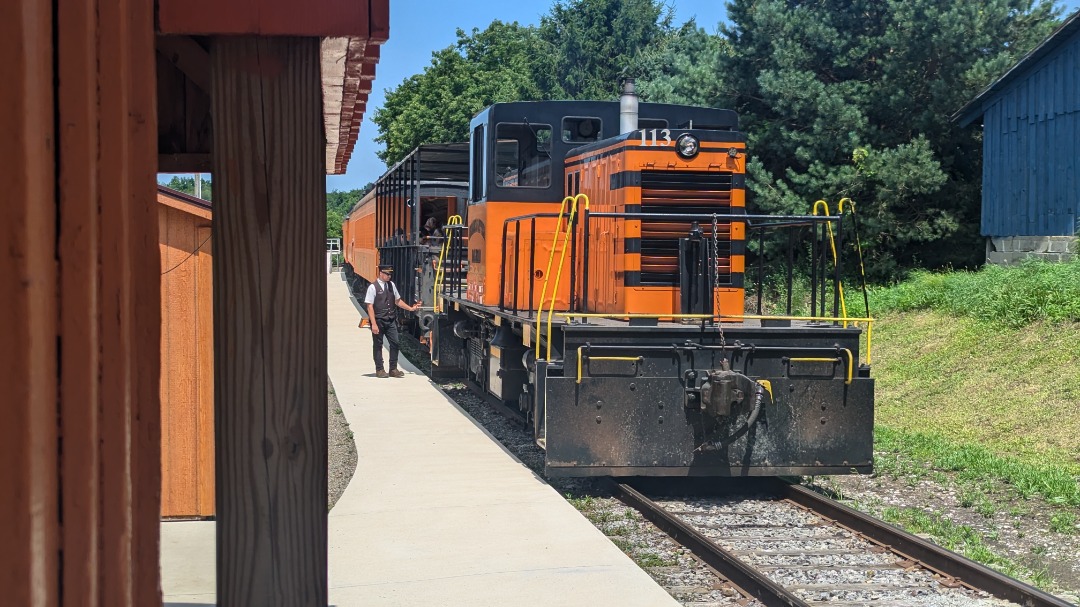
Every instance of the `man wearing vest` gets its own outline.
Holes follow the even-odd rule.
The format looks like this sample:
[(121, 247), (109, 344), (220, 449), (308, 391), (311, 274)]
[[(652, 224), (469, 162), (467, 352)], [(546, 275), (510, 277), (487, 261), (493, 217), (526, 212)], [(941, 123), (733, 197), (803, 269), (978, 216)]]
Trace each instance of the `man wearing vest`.
[[(378, 266), (379, 272), (376, 282), (368, 287), (364, 302), (367, 308), (369, 321), (373, 337), (373, 353), (377, 377), (403, 377), (404, 373), (398, 370), (399, 340), (395, 307), (414, 312), (420, 304), (410, 306), (402, 301), (396, 286), (391, 280), (393, 270), (392, 266), (383, 264)], [(383, 338), (384, 334), (389, 342), (390, 356), (390, 369), (388, 374), (384, 369), (383, 360)]]

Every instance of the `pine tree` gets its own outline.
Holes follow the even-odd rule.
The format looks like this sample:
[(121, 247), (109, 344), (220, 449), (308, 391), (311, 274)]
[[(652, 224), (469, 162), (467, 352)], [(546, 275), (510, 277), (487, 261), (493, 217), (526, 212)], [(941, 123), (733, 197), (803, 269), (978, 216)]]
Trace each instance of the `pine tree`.
[(727, 11), (731, 23), (721, 29), (724, 46), (696, 44), (701, 33), (683, 32), (681, 43), (694, 57), (677, 61), (645, 89), (655, 98), (673, 102), (696, 98), (686, 91), (707, 90), (703, 103), (738, 110), (751, 147), (748, 184), (754, 209), (766, 212), (807, 212), (816, 199), (854, 198), (866, 223), (871, 267), (877, 279), (886, 279), (913, 265), (969, 265), (980, 261), (983, 250), (978, 232), (981, 143), (977, 131), (958, 128), (949, 117), (1047, 35), (1056, 23), (1052, 1), (979, 0), (734, 0)]

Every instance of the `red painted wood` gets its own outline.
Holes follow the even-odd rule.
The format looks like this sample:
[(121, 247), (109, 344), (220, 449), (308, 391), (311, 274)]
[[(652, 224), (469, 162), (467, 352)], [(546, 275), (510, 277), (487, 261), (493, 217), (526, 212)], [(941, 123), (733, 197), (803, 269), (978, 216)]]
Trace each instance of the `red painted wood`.
[(74, 0), (60, 4), (29, 0), (0, 3), (0, 82), (0, 104), (0, 164), (12, 170), (5, 173), (6, 195), (0, 199), (0, 239), (7, 254), (0, 256), (0, 315), (16, 320), (0, 353), (0, 382), (8, 391), (1, 400), (0, 453), (1, 518), (6, 522), (0, 574), (4, 605), (101, 605), (125, 607), (160, 604), (158, 561), (157, 358), (158, 345), (157, 244), (153, 205), (144, 204), (155, 189), (156, 130), (152, 1), (146, 0)]
[(58, 493), (56, 422), (57, 381), (57, 268), (55, 258), (55, 189), (53, 83), (52, 3), (35, 0), (0, 1), (0, 108), (0, 164), (5, 188), (0, 203), (0, 317), (7, 320), (0, 356), (0, 419), (0, 492), (0, 520), (3, 526), (3, 548), (0, 552), (0, 602), (12, 605), (57, 606), (59, 594), (57, 499)]
[(389, 0), (308, 0), (301, 2), (294, 0), (158, 0), (158, 31), (164, 34), (214, 35), (235, 34), (287, 35), (320, 37), (335, 36), (356, 36), (385, 42), (389, 33)]
[(99, 263), (100, 237), (98, 171), (99, 137), (97, 8), (95, 2), (67, 2), (58, 5), (58, 30), (59, 110), (66, 118), (61, 122), (60, 171), (62, 185), (59, 192), (60, 228), (61, 328), (62, 335), (60, 429), (65, 443), (60, 467), (63, 480), (63, 551), (65, 558), (62, 583), (65, 588), (77, 588), (83, 591), (65, 593), (65, 606), (101, 606), (99, 588), (100, 507), (101, 503), (100, 413), (96, 405), (100, 400)]
[(389, 0), (370, 0), (370, 33), (369, 37), (372, 42), (379, 44), (386, 42), (389, 38), (390, 15), (389, 4)]

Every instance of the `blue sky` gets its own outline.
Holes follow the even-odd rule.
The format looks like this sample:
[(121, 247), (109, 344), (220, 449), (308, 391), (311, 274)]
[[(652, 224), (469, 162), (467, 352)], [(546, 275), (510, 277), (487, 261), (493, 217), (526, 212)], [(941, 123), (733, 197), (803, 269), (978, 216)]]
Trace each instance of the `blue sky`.
[[(484, 29), (492, 20), (538, 25), (541, 15), (547, 13), (552, 3), (548, 0), (473, 0), (465, 2), (451, 2), (447, 0), (391, 0), (390, 39), (383, 47), (368, 107), (346, 175), (327, 177), (327, 190), (346, 190), (360, 187), (378, 178), (386, 169), (376, 155), (379, 145), (373, 141), (378, 131), (370, 119), (383, 102), (385, 89), (394, 89), (403, 81), (430, 64), (432, 52), (447, 47), (456, 41), (456, 28), (469, 32), (474, 28)], [(698, 25), (713, 33), (726, 14), (724, 0), (668, 0), (667, 4), (674, 9), (676, 24), (681, 24), (691, 18), (696, 18)]]
[[(390, 38), (383, 48), (367, 110), (346, 175), (327, 177), (327, 190), (347, 190), (361, 187), (384, 174), (386, 166), (375, 155), (380, 146), (374, 142), (377, 130), (371, 118), (384, 101), (384, 90), (395, 88), (407, 78), (422, 71), (430, 62), (432, 53), (456, 42), (456, 29), (460, 28), (468, 32), (475, 28), (483, 29), (494, 19), (525, 24), (538, 24), (541, 15), (548, 12), (553, 0), (471, 0), (464, 2), (451, 2), (447, 0), (391, 0)], [(696, 18), (697, 24), (710, 32), (716, 33), (719, 23), (726, 18), (725, 0), (667, 0), (666, 4), (674, 9), (675, 24), (680, 25), (691, 18)], [(1080, 8), (1080, 0), (1066, 0), (1058, 4), (1064, 6), (1066, 15)], [(165, 180), (171, 176), (160, 175)]]
[[(346, 175), (327, 177), (327, 190), (346, 190), (360, 187), (378, 178), (386, 168), (376, 155), (379, 145), (373, 141), (378, 131), (370, 119), (383, 102), (385, 90), (396, 88), (403, 80), (423, 70), (430, 62), (432, 52), (447, 47), (456, 41), (455, 29), (460, 28), (467, 32), (474, 28), (483, 29), (494, 19), (525, 24), (538, 24), (541, 15), (547, 13), (552, 2), (548, 0), (473, 0), (465, 2), (451, 2), (447, 0), (391, 0), (390, 39), (383, 47), (368, 107)], [(691, 18), (696, 18), (697, 24), (710, 32), (716, 32), (718, 24), (726, 18), (725, 0), (667, 0), (666, 4), (674, 9), (675, 23), (680, 25)], [(1065, 14), (1070, 14), (1080, 6), (1080, 0), (1066, 0), (1058, 4), (1065, 6)]]

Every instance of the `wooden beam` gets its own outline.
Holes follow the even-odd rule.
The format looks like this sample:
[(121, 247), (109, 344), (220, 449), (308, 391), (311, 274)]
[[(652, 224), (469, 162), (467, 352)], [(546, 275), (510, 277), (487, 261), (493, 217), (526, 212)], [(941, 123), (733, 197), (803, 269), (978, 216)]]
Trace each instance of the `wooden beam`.
[(0, 197), (0, 293), (0, 315), (13, 321), (0, 356), (0, 383), (8, 391), (0, 401), (0, 461), (7, 463), (0, 471), (0, 516), (6, 524), (0, 570), (3, 604), (131, 607), (159, 603), (158, 331), (159, 327), (158, 261), (154, 209), (154, 121), (153, 4), (144, 0), (110, 0), (57, 3), (17, 0), (0, 3), (0, 102), (0, 166), (4, 166), (5, 196)]
[(319, 39), (313, 38), (222, 37), (211, 43), (214, 199), (214, 325), (217, 534), (217, 598), (220, 605), (327, 606), (327, 474), (325, 245), (325, 187)]
[(62, 512), (64, 565), (62, 585), (68, 589), (82, 589), (81, 597), (72, 603), (85, 606), (97, 605), (103, 573), (100, 567), (102, 480), (100, 449), (101, 437), (100, 393), (101, 343), (100, 325), (101, 303), (99, 298), (101, 234), (99, 169), (101, 164), (99, 126), (98, 22), (97, 7), (90, 2), (69, 2), (58, 6), (58, 110), (64, 118), (60, 124), (59, 169), (63, 185), (59, 193), (60, 233), (58, 251), (62, 289), (60, 316), (62, 333), (59, 422), (64, 445), (61, 460), (61, 474), (64, 479)]
[(323, 37), (332, 36), (360, 36), (383, 42), (389, 36), (389, 0), (308, 0), (302, 3), (291, 0), (157, 0), (159, 33), (165, 34), (226, 35), (271, 35)]
[(161, 173), (209, 173), (212, 169), (211, 154), (189, 153), (178, 153), (176, 154), (158, 154), (157, 165), (157, 171)]
[(0, 582), (5, 604), (57, 606), (60, 598), (57, 445), (57, 294), (55, 174), (53, 3), (36, 0), (0, 1), (0, 96), (0, 164), (3, 168), (4, 195), (0, 197), (0, 294), (0, 317), (9, 320), (0, 354), (0, 384), (5, 392), (0, 401), (0, 488), (0, 518), (4, 526), (3, 548), (0, 552)]
[(189, 36), (173, 35), (158, 35), (155, 41), (156, 49), (199, 88), (208, 93), (210, 89), (210, 82), (209, 67), (210, 63), (209, 54), (201, 45)]
[(100, 414), (101, 502), (100, 605), (122, 607), (147, 605), (159, 601), (160, 459), (160, 277), (155, 169), (156, 139), (154, 6), (145, 0), (97, 0), (99, 156), (94, 160), (98, 165), (100, 225), (98, 304), (100, 362)]

